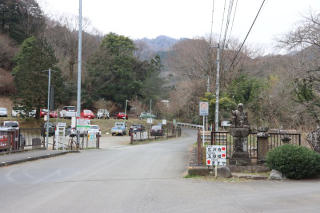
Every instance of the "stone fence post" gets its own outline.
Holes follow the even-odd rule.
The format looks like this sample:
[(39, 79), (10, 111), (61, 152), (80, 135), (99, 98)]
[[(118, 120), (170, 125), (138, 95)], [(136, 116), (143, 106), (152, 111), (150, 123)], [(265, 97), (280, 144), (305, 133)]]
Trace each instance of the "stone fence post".
[(266, 157), (268, 150), (268, 143), (269, 133), (266, 131), (259, 131), (257, 134), (257, 147), (258, 163), (264, 163), (266, 161)]

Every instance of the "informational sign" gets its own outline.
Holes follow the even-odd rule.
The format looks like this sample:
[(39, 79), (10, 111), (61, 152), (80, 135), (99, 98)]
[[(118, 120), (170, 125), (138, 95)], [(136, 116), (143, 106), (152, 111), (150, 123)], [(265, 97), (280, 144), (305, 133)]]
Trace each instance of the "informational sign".
[(89, 130), (88, 135), (88, 140), (91, 142), (95, 142), (96, 140), (96, 133), (94, 132), (90, 132)]
[(230, 127), (231, 125), (230, 121), (222, 121), (221, 124), (222, 127)]
[(78, 118), (77, 119), (76, 126), (78, 131), (79, 129), (80, 131), (83, 130), (83, 129), (87, 131), (90, 127), (90, 119)]
[(162, 121), (162, 125), (166, 125), (167, 124), (167, 120), (163, 119)]
[(147, 118), (147, 122), (148, 124), (152, 124), (153, 123), (153, 119), (151, 118)]
[(76, 117), (73, 116), (71, 119), (71, 128), (76, 128)]
[(199, 105), (199, 112), (200, 116), (208, 116), (209, 114), (209, 103), (207, 102), (200, 102)]
[(215, 165), (216, 166), (225, 166), (226, 164), (226, 146), (214, 145), (210, 145), (206, 146), (206, 165), (209, 166)]

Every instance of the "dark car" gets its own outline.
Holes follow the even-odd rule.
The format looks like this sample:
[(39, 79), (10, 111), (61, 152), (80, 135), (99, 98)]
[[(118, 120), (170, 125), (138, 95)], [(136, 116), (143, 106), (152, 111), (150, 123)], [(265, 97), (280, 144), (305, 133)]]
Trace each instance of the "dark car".
[(141, 132), (145, 131), (145, 127), (143, 125), (139, 124), (134, 124), (130, 127), (129, 132), (130, 137), (132, 133)]
[(164, 131), (161, 125), (155, 125), (151, 127), (150, 134), (152, 136), (162, 136), (164, 135)]
[[(53, 136), (55, 133), (55, 124), (50, 122), (49, 121), (49, 126), (48, 130), (49, 134), (49, 137)], [(42, 136), (46, 136), (47, 128), (47, 122), (45, 122), (43, 127), (41, 133)]]

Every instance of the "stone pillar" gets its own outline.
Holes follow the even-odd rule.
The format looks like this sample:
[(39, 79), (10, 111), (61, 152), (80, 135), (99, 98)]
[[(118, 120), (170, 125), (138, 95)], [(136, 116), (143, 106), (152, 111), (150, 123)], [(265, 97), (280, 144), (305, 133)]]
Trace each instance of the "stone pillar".
[(262, 163), (261, 164), (265, 163), (266, 157), (268, 150), (268, 140), (269, 136), (268, 132), (262, 131), (261, 131), (257, 133), (257, 151), (258, 163)]
[(249, 154), (246, 147), (247, 147), (247, 138), (249, 134), (249, 128), (241, 127), (236, 128), (230, 128), (230, 132), (233, 137), (233, 153), (229, 162), (230, 162), (231, 165), (245, 166), (250, 164), (251, 160), (250, 162)]

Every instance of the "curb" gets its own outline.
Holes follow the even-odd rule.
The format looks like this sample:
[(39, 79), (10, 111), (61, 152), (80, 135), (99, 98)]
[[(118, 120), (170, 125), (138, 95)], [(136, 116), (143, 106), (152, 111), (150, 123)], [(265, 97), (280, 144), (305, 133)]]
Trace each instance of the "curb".
[(247, 174), (242, 174), (232, 173), (232, 176), (236, 178), (242, 179), (257, 180), (267, 180), (268, 178), (268, 176), (253, 175)]
[(49, 158), (58, 156), (63, 155), (70, 153), (80, 153), (80, 151), (65, 151), (67, 152), (63, 152), (51, 154), (41, 155), (43, 156), (29, 157), (24, 159), (16, 160), (8, 162), (2, 162), (0, 163), (0, 167), (3, 167), (12, 165), (26, 162), (30, 161), (34, 161), (36, 160)]

